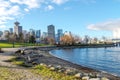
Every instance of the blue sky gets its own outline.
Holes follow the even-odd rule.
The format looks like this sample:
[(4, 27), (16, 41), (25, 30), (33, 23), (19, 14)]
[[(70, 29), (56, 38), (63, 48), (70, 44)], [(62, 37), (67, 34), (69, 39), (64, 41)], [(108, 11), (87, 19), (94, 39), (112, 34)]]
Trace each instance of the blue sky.
[(120, 34), (120, 0), (0, 0), (0, 30), (2, 30), (2, 31), (14, 26), (14, 24), (13, 24), (16, 20), (17, 19), (21, 24), (22, 27), (23, 25), (23, 29), (28, 31), (32, 28), (36, 30), (40, 29), (42, 32), (46, 32), (47, 30), (47, 26), (51, 24), (55, 25), (55, 29), (63, 29), (63, 31), (70, 31), (73, 33), (81, 36), (88, 35), (92, 37), (99, 37), (103, 36), (112, 37), (113, 35), (115, 36)]

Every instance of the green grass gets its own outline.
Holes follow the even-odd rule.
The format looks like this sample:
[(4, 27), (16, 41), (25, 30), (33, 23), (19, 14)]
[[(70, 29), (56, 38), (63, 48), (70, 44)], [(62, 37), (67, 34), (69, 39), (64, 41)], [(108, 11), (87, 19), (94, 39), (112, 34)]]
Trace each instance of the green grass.
[[(15, 48), (19, 47), (32, 46), (52, 46), (50, 45), (43, 44), (39, 44), (27, 43), (15, 43), (14, 46)], [(13, 46), (13, 44), (11, 43), (4, 42), (0, 42), (0, 48), (12, 48)]]
[[(0, 48), (12, 48), (13, 46), (13, 44), (11, 43), (0, 43)], [(15, 47), (20, 47), (22, 45), (18, 44), (15, 44)]]
[[(43, 80), (50, 80), (48, 79), (57, 80), (77, 80), (73, 77), (75, 76), (66, 75), (66, 74), (55, 71), (51, 71), (50, 69), (43, 65), (44, 66), (40, 65), (36, 65), (36, 66), (29, 68), (32, 73), (35, 74), (39, 75), (43, 78), (45, 79)], [(8, 62), (12, 62), (13, 64), (25, 67), (28, 66), (24, 64), (24, 60), (23, 60), (19, 58), (15, 58), (17, 57), (13, 58), (9, 60), (8, 61)]]
[(55, 72), (57, 71), (51, 71), (50, 69), (45, 66), (38, 65), (33, 68), (35, 69), (32, 69), (32, 72), (40, 75), (43, 77), (45, 77), (45, 80), (48, 80), (52, 78), (52, 80), (75, 80), (74, 76), (67, 75), (63, 73)]
[(1, 67), (0, 68), (0, 80), (20, 80), (22, 78), (19, 74), (14, 72), (7, 68)]

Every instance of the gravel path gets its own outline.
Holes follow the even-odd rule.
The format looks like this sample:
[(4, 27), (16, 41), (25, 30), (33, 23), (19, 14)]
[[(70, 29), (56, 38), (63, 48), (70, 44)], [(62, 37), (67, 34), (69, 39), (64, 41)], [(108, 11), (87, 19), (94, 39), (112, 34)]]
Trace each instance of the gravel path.
[[(0, 78), (1, 76), (5, 77), (1, 80), (43, 80), (45, 79), (40, 76), (41, 75), (34, 74), (28, 69), (20, 67), (19, 67), (8, 62), (5, 62), (5, 60), (8, 60), (14, 57), (15, 56), (11, 56), (10, 53), (0, 53)], [(5, 75), (1, 73), (4, 72), (6, 74), (8, 75)]]

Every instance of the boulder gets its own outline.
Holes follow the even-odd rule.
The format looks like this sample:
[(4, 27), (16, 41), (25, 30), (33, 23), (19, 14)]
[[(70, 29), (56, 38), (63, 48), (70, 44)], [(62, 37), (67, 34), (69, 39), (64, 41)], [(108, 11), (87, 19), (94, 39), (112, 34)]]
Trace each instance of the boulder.
[(83, 79), (81, 80), (89, 80), (89, 76), (85, 76), (81, 78)]
[(56, 71), (56, 68), (54, 67), (50, 67), (51, 72), (52, 71)]
[(73, 75), (73, 71), (70, 69), (66, 69), (65, 74), (68, 75)]
[(65, 72), (65, 69), (61, 69), (57, 71), (60, 72), (62, 73)]
[(100, 78), (90, 78), (92, 79), (88, 79), (91, 80), (100, 80)]
[(75, 78), (82, 78), (83, 74), (81, 73), (77, 73), (76, 75), (75, 73)]
[(46, 67), (48, 66), (44, 63), (40, 63), (41, 66), (46, 66)]

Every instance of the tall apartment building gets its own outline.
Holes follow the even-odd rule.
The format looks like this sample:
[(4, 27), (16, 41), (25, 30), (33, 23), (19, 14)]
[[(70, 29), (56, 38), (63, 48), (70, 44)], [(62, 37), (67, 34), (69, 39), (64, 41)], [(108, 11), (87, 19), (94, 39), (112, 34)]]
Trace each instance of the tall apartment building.
[(60, 39), (63, 35), (63, 30), (62, 29), (58, 29), (57, 34), (57, 42), (60, 42)]
[(15, 24), (14, 29), (14, 33), (15, 33), (19, 36), (20, 33), (22, 33), (22, 26), (19, 26), (20, 23), (16, 21), (14, 24)]
[(9, 32), (12, 33), (13, 33), (13, 28), (9, 28)]
[(40, 30), (36, 30), (36, 38), (40, 38), (41, 36), (41, 31)]
[(48, 38), (51, 39), (55, 40), (55, 29), (54, 25), (49, 25), (48, 28)]

